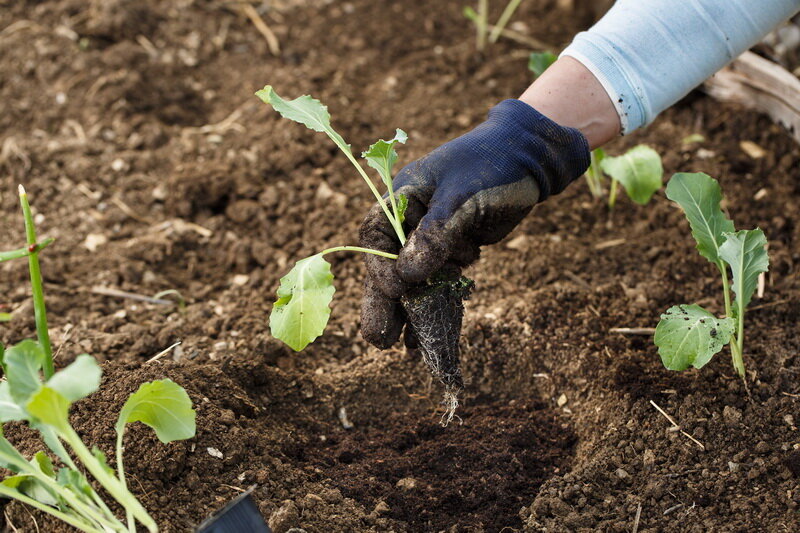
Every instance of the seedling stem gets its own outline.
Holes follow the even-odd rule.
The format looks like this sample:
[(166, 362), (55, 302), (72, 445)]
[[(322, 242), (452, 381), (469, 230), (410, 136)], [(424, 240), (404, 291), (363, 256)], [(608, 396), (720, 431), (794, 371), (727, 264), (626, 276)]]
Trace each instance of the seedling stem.
[(475, 20), (477, 34), (476, 41), (477, 50), (481, 52), (485, 49), (488, 27), (488, 0), (479, 0), (478, 7), (478, 16), (476, 22)]
[(386, 252), (365, 248), (353, 246), (338, 246), (340, 247), (335, 247), (324, 250), (319, 255), (324, 255), (335, 252), (346, 251), (368, 253), (378, 256), (396, 260), (399, 255)]
[(496, 42), (500, 36), (503, 30), (508, 23), (513, 14), (519, 6), (522, 0), (510, 0), (501, 15), (494, 27), (489, 37), (489, 41), (492, 43)]
[(44, 352), (44, 357), (43, 371), (45, 379), (51, 378), (54, 373), (54, 367), (51, 344), (49, 334), (41, 273), (39, 261), (35, 227), (27, 195), (23, 186), (19, 184), (19, 193), (24, 219), (27, 241), (30, 253), (28, 255), (36, 327), (38, 340)]
[(613, 210), (615, 206), (617, 196), (618, 186), (619, 181), (612, 179), (611, 182), (608, 201), (608, 205), (609, 209)]

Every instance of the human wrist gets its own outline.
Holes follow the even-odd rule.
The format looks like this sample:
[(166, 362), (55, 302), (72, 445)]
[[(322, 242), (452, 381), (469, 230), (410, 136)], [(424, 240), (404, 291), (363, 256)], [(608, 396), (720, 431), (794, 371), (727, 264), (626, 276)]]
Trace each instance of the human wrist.
[(572, 57), (562, 57), (551, 66), (518, 98), (559, 125), (579, 130), (588, 141), (590, 149), (600, 147), (620, 134), (620, 120), (616, 109), (602, 85), (586, 67)]

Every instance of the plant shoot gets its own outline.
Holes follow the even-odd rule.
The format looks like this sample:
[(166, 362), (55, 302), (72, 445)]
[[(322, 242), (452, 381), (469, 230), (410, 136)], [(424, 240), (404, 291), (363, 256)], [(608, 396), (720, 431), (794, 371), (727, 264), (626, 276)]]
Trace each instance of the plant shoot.
[(637, 145), (618, 157), (608, 156), (605, 151), (598, 148), (591, 152), (590, 166), (585, 173), (587, 184), (593, 197), (600, 198), (605, 194), (603, 184), (606, 174), (610, 179), (609, 192), (607, 202), (609, 209), (614, 209), (617, 200), (619, 183), (623, 186), (630, 199), (639, 205), (646, 205), (650, 200), (655, 192), (661, 187), (663, 178), (663, 170), (661, 158), (656, 151), (646, 145)]
[(655, 332), (654, 340), (665, 367), (671, 370), (683, 370), (691, 366), (701, 368), (728, 343), (730, 347), (733, 365), (738, 375), (744, 379), (746, 375), (743, 361), (745, 312), (757, 287), (759, 276), (768, 270), (767, 240), (760, 229), (735, 231), (734, 223), (721, 210), (722, 193), (717, 181), (704, 173), (678, 173), (671, 178), (666, 189), (667, 197), (678, 204), (685, 212), (700, 255), (716, 266), (721, 278), (725, 317), (719, 318), (696, 304), (673, 306), (662, 315)]
[[(182, 388), (169, 380), (146, 383), (126, 403), (117, 422), (117, 475), (107, 464), (105, 455), (97, 448), (89, 449), (69, 422), (69, 410), (72, 404), (96, 391), (100, 385), (101, 370), (94, 358), (86, 354), (79, 355), (74, 362), (58, 372), (54, 372), (38, 257), (39, 252), (51, 243), (52, 239), (37, 243), (30, 208), (25, 190), (20, 186), (20, 200), (23, 208), (28, 244), (26, 248), (0, 254), (0, 261), (27, 257), (29, 261), (38, 340), (26, 339), (8, 348), (0, 344), (0, 363), (5, 379), (0, 384), (0, 424), (12, 421), (25, 421), (40, 433), (45, 444), (63, 465), (57, 468), (45, 452), (39, 451), (29, 461), (4, 437), (0, 425), (0, 465), (13, 473), (0, 481), (0, 496), (15, 499), (51, 515), (80, 530), (91, 533), (113, 533), (135, 532), (135, 523), (139, 521), (150, 533), (158, 530), (156, 523), (127, 487), (122, 459), (124, 426), (130, 422), (141, 421), (154, 429), (162, 442), (192, 438), (195, 433), (195, 415), (190, 398)], [(88, 472), (125, 512), (127, 519), (125, 524), (116, 516), (88, 480), (84, 472)]]
[[(452, 279), (435, 277), (400, 300), (408, 317), (407, 327), (411, 328), (419, 343), (423, 358), (433, 374), (445, 385), (446, 420), (451, 419), (457, 403), (456, 397), (463, 385), (458, 359), (459, 355), (458, 341), (464, 309), (462, 301), (468, 297), (473, 284), (468, 278)], [(281, 278), (276, 300), (270, 316), (270, 333), (296, 351), (302, 350), (323, 333), (330, 316), (330, 304), (335, 292), (330, 264), (323, 257), (330, 253), (344, 251), (368, 253), (394, 260), (399, 256), (378, 250), (353, 246), (340, 246), (327, 249), (309, 257), (299, 260), (288, 274)], [(350, 146), (331, 126), (328, 110), (321, 102), (307, 95), (288, 101), (277, 95), (270, 85), (255, 94), (285, 118), (298, 122), (315, 131), (323, 132), (339, 147), (366, 183), (389, 221), (401, 245), (405, 245), (406, 237), (403, 227), (407, 198), (394, 192), (392, 170), (397, 160), (395, 146), (406, 142), (408, 136), (398, 128), (394, 137), (388, 141), (380, 140), (369, 147), (362, 155), (368, 166), (376, 170), (387, 193), (382, 195), (354, 156)]]

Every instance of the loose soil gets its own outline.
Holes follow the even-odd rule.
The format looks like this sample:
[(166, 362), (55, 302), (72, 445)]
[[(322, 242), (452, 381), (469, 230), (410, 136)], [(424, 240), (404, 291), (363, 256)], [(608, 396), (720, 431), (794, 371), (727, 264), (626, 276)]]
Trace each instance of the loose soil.
[[(645, 142), (663, 154), (665, 171), (704, 171), (719, 178), (726, 196), (725, 207), (740, 228), (762, 227), (768, 236), (772, 264), (763, 298), (754, 301), (746, 335), (749, 398), (724, 352), (701, 371), (672, 373), (663, 368), (649, 337), (610, 333), (614, 327), (652, 327), (667, 306), (697, 301), (719, 312), (719, 286), (713, 270), (694, 250), (683, 215), (659, 193), (647, 208), (622, 200), (613, 214), (591, 199), (583, 182), (538, 207), (506, 241), (488, 249), (467, 274), (477, 282), (463, 322), (462, 359), (465, 388), (459, 423), (439, 428), (441, 389), (421, 362), (398, 348), (379, 352), (359, 338), (357, 320), (364, 268), (358, 256), (333, 257), (338, 289), (328, 333), (299, 355), (269, 337), (267, 318), (278, 279), (294, 260), (328, 246), (353, 243), (371, 201), (348, 164), (324, 137), (283, 121), (251, 95), (267, 82), (286, 95), (313, 94), (328, 104), (338, 130), (358, 149), (402, 126), (411, 138), (399, 155), (403, 164), (478, 123), (492, 104), (520, 93), (530, 81), (525, 47), (504, 40), (478, 56), (460, 2), (282, 1), (263, 15), (281, 42), (281, 55), (272, 57), (261, 34), (231, 4), (207, 0), (6, 1), (0, 10), (0, 249), (18, 248), (24, 239), (15, 191), (17, 182), (27, 185), (42, 234), (58, 238), (42, 257), (58, 366), (87, 351), (105, 363), (103, 389), (74, 408), (73, 422), (86, 441), (113, 455), (113, 420), (126, 396), (145, 380), (169, 377), (187, 388), (198, 409), (198, 435), (192, 440), (163, 445), (146, 428), (135, 425), (125, 439), (132, 487), (165, 531), (188, 531), (248, 486), (276, 532), (387, 531), (797, 531), (800, 499), (800, 362), (797, 323), (800, 301), (796, 263), (800, 258), (798, 149), (788, 135), (763, 117), (693, 94), (641, 132), (612, 143), (611, 153)], [(559, 47), (592, 22), (592, 11), (563, 12), (554, 0), (524, 1), (514, 28)], [(0, 342), (11, 342), (33, 334), (25, 262), (0, 264), (0, 304), (19, 315), (0, 329)], [(68, 531), (44, 516), (11, 502), (3, 508), (7, 530)], [(95, 285), (148, 295), (175, 288), (186, 298), (186, 307), (158, 306), (96, 294)], [(29, 429), (9, 423), (6, 433), (28, 455), (41, 446)], [(738, 146), (745, 139), (763, 147), (764, 156), (754, 160)], [(653, 404), (670, 414), (701, 446), (674, 429)], [(183, 343), (167, 357), (147, 364), (149, 358), (178, 340)], [(700, 144), (681, 144), (693, 132), (706, 137)]]

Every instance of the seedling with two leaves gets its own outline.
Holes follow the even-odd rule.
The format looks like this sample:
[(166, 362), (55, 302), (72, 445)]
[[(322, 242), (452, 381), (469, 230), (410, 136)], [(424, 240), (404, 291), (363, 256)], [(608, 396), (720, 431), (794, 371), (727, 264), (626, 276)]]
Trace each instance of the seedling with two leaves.
[(660, 155), (653, 149), (645, 145), (638, 145), (619, 156), (614, 157), (606, 155), (605, 150), (598, 148), (591, 152), (590, 167), (584, 174), (592, 196), (596, 198), (602, 198), (605, 193), (603, 183), (605, 174), (610, 178), (609, 192), (607, 201), (609, 209), (614, 209), (618, 194), (618, 190), (620, 183), (631, 200), (640, 205), (646, 205), (650, 200), (655, 192), (661, 188), (663, 177), (663, 168)]
[[(123, 405), (116, 423), (116, 473), (110, 468), (102, 451), (88, 448), (69, 422), (69, 411), (72, 404), (96, 391), (100, 384), (101, 370), (94, 358), (86, 354), (80, 355), (66, 368), (55, 373), (53, 362), (38, 254), (53, 240), (38, 243), (27, 195), (21, 186), (20, 193), (28, 245), (20, 250), (0, 253), (0, 262), (28, 257), (38, 340), (24, 340), (8, 348), (0, 347), (0, 365), (5, 379), (0, 383), (0, 424), (12, 421), (24, 421), (39, 432), (45, 444), (63, 465), (57, 466), (44, 451), (39, 451), (29, 461), (4, 436), (0, 425), (0, 466), (14, 473), (0, 482), (0, 496), (15, 499), (51, 515), (82, 531), (94, 533), (134, 532), (138, 521), (152, 533), (158, 530), (156, 523), (127, 487), (123, 462), (123, 436), (128, 423), (139, 421), (154, 429), (159, 439), (164, 443), (193, 437), (195, 433), (195, 413), (186, 391), (169, 379), (144, 383)], [(86, 470), (126, 512), (126, 524), (116, 516), (84, 475)]]
[[(271, 334), (284, 342), (296, 351), (301, 351), (323, 333), (330, 316), (330, 303), (335, 292), (330, 265), (323, 257), (327, 254), (344, 251), (368, 253), (396, 260), (398, 255), (377, 250), (353, 246), (340, 246), (326, 249), (314, 255), (298, 261), (289, 273), (281, 279), (277, 293), (278, 299), (275, 303), (270, 318)], [(350, 145), (332, 128), (327, 107), (317, 100), (307, 95), (288, 101), (280, 97), (271, 86), (267, 85), (255, 94), (284, 117), (304, 125), (311, 130), (325, 133), (345, 155), (366, 183), (390, 222), (400, 243), (405, 244), (406, 236), (402, 225), (407, 204), (406, 196), (395, 194), (392, 182), (392, 169), (397, 159), (395, 145), (406, 142), (407, 134), (398, 128), (394, 137), (388, 141), (380, 140), (369, 147), (362, 155), (368, 165), (377, 171), (388, 193), (388, 202), (384, 198), (354, 156)]]
[[(445, 386), (446, 419), (450, 420), (458, 403), (456, 394), (464, 387), (459, 364), (459, 338), (464, 309), (462, 303), (469, 295), (473, 282), (466, 278), (453, 279), (438, 274), (401, 299), (408, 321), (416, 336), (423, 359), (433, 373)], [(394, 260), (398, 258), (396, 254), (355, 246), (340, 246), (326, 249), (309, 257), (299, 260), (288, 274), (281, 278), (276, 300), (270, 316), (271, 334), (299, 352), (322, 334), (330, 317), (330, 306), (335, 290), (330, 265), (323, 256), (334, 252), (347, 251), (372, 254)], [(368, 165), (377, 171), (386, 190), (386, 198), (381, 194), (354, 156), (350, 145), (332, 128), (327, 107), (306, 94), (288, 102), (281, 97), (268, 85), (255, 94), (284, 117), (304, 125), (311, 130), (325, 133), (342, 151), (368, 186), (390, 223), (400, 244), (404, 246), (406, 239), (403, 223), (408, 200), (404, 195), (394, 193), (392, 170), (397, 160), (396, 145), (407, 141), (407, 135), (398, 128), (394, 137), (388, 141), (380, 140), (369, 147), (362, 155)]]
[(683, 370), (691, 366), (702, 369), (727, 343), (730, 347), (733, 365), (738, 375), (744, 379), (746, 375), (743, 359), (745, 313), (758, 283), (759, 276), (768, 270), (769, 261), (766, 249), (767, 241), (761, 229), (735, 231), (734, 223), (721, 211), (722, 193), (717, 181), (704, 173), (678, 173), (671, 178), (666, 189), (667, 197), (678, 204), (685, 212), (700, 255), (716, 266), (721, 277), (725, 314), (721, 319), (697, 304), (673, 306), (662, 315), (655, 332), (654, 340), (665, 367), (671, 370)]

